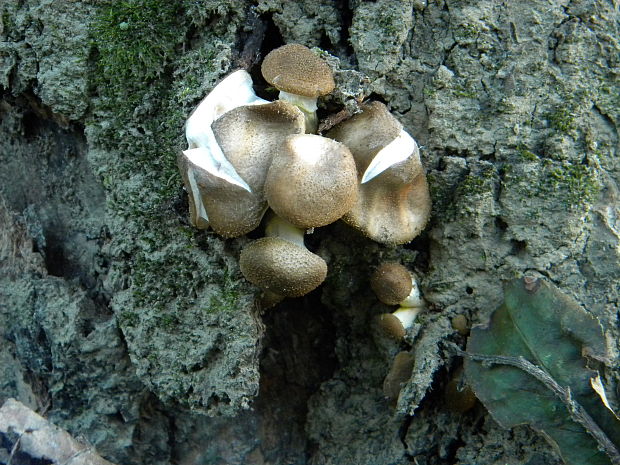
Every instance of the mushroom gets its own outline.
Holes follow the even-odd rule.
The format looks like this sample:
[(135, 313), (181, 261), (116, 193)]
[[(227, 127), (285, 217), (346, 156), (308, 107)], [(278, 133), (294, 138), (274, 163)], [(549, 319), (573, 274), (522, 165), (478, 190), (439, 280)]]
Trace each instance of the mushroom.
[(329, 66), (308, 48), (300, 44), (288, 44), (271, 51), (264, 59), (261, 68), (264, 79), (280, 91), (279, 99), (291, 102), (300, 108), (306, 116), (306, 132), (311, 133), (316, 132), (318, 124), (316, 113), (318, 97), (331, 93), (335, 86), (332, 72)]
[(389, 113), (386, 106), (378, 102), (363, 105), (362, 112), (332, 128), (326, 135), (343, 143), (350, 149), (356, 163), (360, 186), (358, 199), (354, 207), (344, 216), (343, 220), (377, 242), (390, 245), (402, 244), (410, 241), (421, 232), (430, 217), (431, 205), (427, 182), (419, 155), (419, 149), (414, 139), (403, 129), (401, 124)]
[(385, 334), (398, 340), (404, 338), (407, 329), (413, 325), (419, 313), (423, 311), (425, 307), (415, 275), (398, 263), (386, 263), (379, 266), (371, 278), (371, 286), (380, 301), (389, 305), (399, 305), (398, 309), (392, 313), (384, 313), (377, 316), (375, 321)]
[(193, 225), (201, 229), (209, 227), (209, 219), (199, 190), (194, 167), (198, 167), (214, 176), (222, 179), (251, 193), (251, 187), (239, 176), (234, 167), (224, 155), (216, 139), (211, 127), (212, 123), (220, 116), (238, 106), (268, 103), (267, 101), (256, 96), (253, 90), (251, 76), (244, 70), (238, 70), (225, 77), (201, 102), (189, 117), (186, 123), (185, 130), (188, 147), (178, 159), (179, 168), (189, 196), (190, 210), (190, 220)]
[(272, 161), (265, 184), (265, 193), (269, 206), (279, 215), (297, 227), (304, 229), (323, 226), (336, 221), (352, 208), (356, 201), (358, 190), (355, 163), (349, 149), (343, 144), (321, 136), (309, 134), (290, 135), (279, 148)]
[(389, 372), (384, 380), (383, 387), (384, 396), (389, 400), (392, 405), (396, 405), (402, 387), (410, 378), (413, 371), (414, 363), (415, 360), (413, 355), (408, 352), (403, 351), (398, 353), (394, 359)]
[(469, 321), (466, 316), (462, 315), (463, 314), (458, 314), (451, 319), (451, 327), (461, 335), (466, 336), (470, 331), (470, 325)]
[(477, 399), (471, 388), (466, 384), (465, 380), (463, 367), (459, 366), (455, 371), (451, 378), (446, 385), (444, 391), (444, 403), (447, 408), (456, 413), (464, 413), (472, 409), (477, 404)]
[(240, 269), (247, 280), (270, 293), (286, 297), (299, 297), (312, 291), (324, 281), (327, 273), (327, 266), (324, 260), (306, 249), (303, 243), (303, 231), (288, 223), (283, 219), (274, 215), (269, 220), (266, 229), (268, 236), (254, 241), (245, 246), (241, 252), (240, 259)]
[(387, 335), (399, 341), (405, 337), (407, 329), (411, 327), (415, 321), (419, 313), (423, 311), (425, 307), (401, 307), (392, 313), (384, 313), (377, 316), (375, 321), (381, 330)]
[(371, 277), (370, 282), (371, 287), (379, 300), (388, 305), (396, 305), (408, 297), (412, 289), (412, 280), (410, 272), (403, 265), (396, 263), (382, 263), (375, 271)]
[[(264, 191), (265, 180), (273, 155), (284, 138), (291, 134), (304, 133), (304, 118), (302, 112), (291, 104), (281, 101), (271, 103), (237, 107), (225, 113), (211, 125), (216, 144), (225, 155), (227, 161), (250, 188), (248, 190), (213, 173), (184, 152), (179, 159), (179, 164), (185, 180), (191, 191), (190, 200), (193, 204), (192, 210), (196, 223), (206, 216), (215, 232), (225, 237), (237, 237), (251, 231), (258, 226), (267, 207)], [(197, 214), (196, 206), (205, 210), (205, 214)]]

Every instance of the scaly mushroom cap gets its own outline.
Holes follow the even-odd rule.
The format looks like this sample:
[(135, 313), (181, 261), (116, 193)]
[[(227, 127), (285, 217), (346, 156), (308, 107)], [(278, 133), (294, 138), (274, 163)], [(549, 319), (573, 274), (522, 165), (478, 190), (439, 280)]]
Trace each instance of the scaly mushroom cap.
[(291, 134), (303, 133), (305, 125), (303, 113), (294, 106), (286, 102), (278, 101), (273, 103), (238, 107), (224, 114), (212, 124), (215, 137), (227, 159), (234, 167), (237, 172), (251, 188), (251, 192), (197, 167), (194, 170), (197, 185), (212, 228), (217, 233), (225, 237), (237, 237), (249, 232), (258, 226), (267, 207), (264, 192), (264, 185), (273, 154), (284, 138)]
[(261, 71), (265, 80), (278, 89), (282, 91), (307, 97), (316, 97), (328, 94), (334, 89), (335, 85), (332, 72), (328, 65), (308, 48), (299, 44), (288, 44), (271, 51), (264, 59), (261, 67)]
[(417, 144), (403, 130), (399, 122), (392, 116), (384, 105), (376, 102), (363, 107), (363, 112), (336, 126), (326, 135), (345, 144), (351, 151), (355, 160), (360, 181), (377, 155), (389, 145), (400, 139), (410, 142), (405, 147), (412, 149), (402, 154), (401, 160), (388, 167), (367, 182), (360, 185), (357, 203), (342, 219), (378, 243), (393, 245), (409, 242), (421, 232), (430, 217), (431, 205), (427, 182), (420, 160)]
[(399, 341), (403, 339), (406, 334), (406, 330), (403, 325), (399, 318), (391, 313), (386, 313), (375, 316), (375, 323), (380, 330), (386, 335), (390, 337)]
[(410, 272), (403, 265), (396, 263), (384, 263), (378, 267), (371, 277), (370, 281), (371, 287), (380, 301), (388, 305), (397, 305), (407, 298), (412, 289), (412, 278)]
[(321, 257), (312, 253), (305, 248), (283, 239), (275, 237), (265, 237), (249, 243), (243, 249), (240, 256), (240, 269), (247, 280), (265, 290), (287, 297), (299, 297), (312, 291), (324, 281), (327, 273), (327, 265)]
[(316, 135), (305, 134), (288, 137), (274, 156), (265, 183), (265, 193), (269, 205), (277, 214), (296, 226), (303, 229), (327, 225), (337, 220), (354, 206), (357, 198), (358, 189), (355, 163), (351, 154), (347, 147), (336, 141)]

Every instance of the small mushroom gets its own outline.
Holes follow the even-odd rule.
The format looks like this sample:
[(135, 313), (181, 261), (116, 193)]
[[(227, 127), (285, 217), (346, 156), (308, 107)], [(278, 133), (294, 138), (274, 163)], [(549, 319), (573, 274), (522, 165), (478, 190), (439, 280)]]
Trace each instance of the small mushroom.
[(394, 359), (389, 372), (384, 380), (383, 387), (383, 392), (385, 396), (394, 407), (397, 403), (400, 392), (403, 386), (410, 378), (412, 374), (415, 360), (414, 356), (408, 352), (404, 351), (398, 353)]
[(324, 281), (327, 273), (327, 265), (323, 259), (307, 250), (303, 244), (303, 231), (286, 224), (285, 220), (275, 216), (268, 221), (273, 224), (266, 226), (267, 233), (275, 235), (255, 240), (244, 247), (240, 256), (240, 268), (246, 279), (264, 290), (285, 297), (299, 297), (312, 291)]
[[(251, 231), (258, 226), (267, 207), (264, 191), (265, 180), (273, 155), (284, 138), (291, 134), (304, 133), (304, 118), (301, 111), (289, 103), (279, 101), (266, 104), (236, 107), (222, 115), (211, 125), (217, 146), (221, 149), (227, 160), (251, 190), (248, 190), (215, 174), (204, 165), (186, 152), (179, 159), (180, 170), (189, 189), (192, 218), (197, 223), (204, 217), (208, 217), (210, 225), (215, 232), (225, 237), (237, 237)], [(197, 212), (197, 208), (203, 209), (205, 214)]]
[(323, 259), (306, 249), (286, 240), (275, 237), (264, 237), (250, 243), (243, 248), (240, 257), (240, 269), (247, 280), (267, 291), (287, 297), (299, 297), (312, 291), (324, 281), (327, 271), (327, 266)]
[(453, 375), (445, 387), (444, 392), (444, 405), (450, 410), (456, 413), (464, 413), (472, 409), (477, 404), (477, 399), (471, 388), (466, 384), (462, 365), (455, 370)]
[(431, 206), (427, 182), (419, 155), (419, 149), (416, 143), (397, 120), (392, 116), (384, 105), (377, 101), (363, 106), (363, 111), (331, 129), (326, 136), (344, 143), (350, 149), (356, 163), (360, 186), (358, 199), (354, 207), (344, 216), (343, 220), (377, 242), (390, 245), (402, 244), (410, 241), (420, 233), (425, 226), (430, 216)]
[(382, 263), (376, 270), (371, 277), (370, 282), (371, 287), (379, 300), (388, 305), (396, 305), (406, 299), (412, 289), (412, 278), (409, 270), (400, 264), (396, 263)]
[(383, 263), (373, 274), (371, 278), (371, 286), (380, 301), (389, 305), (399, 305), (398, 309), (392, 313), (384, 313), (376, 316), (376, 324), (387, 335), (397, 340), (404, 338), (407, 329), (411, 327), (419, 314), (426, 308), (415, 275), (398, 263)]
[(384, 313), (376, 316), (376, 322), (379, 327), (385, 334), (399, 341), (405, 337), (407, 329), (411, 327), (419, 314), (424, 310), (424, 307), (399, 307), (399, 309), (392, 313)]
[(453, 329), (457, 331), (461, 335), (466, 336), (470, 331), (470, 325), (469, 321), (466, 316), (462, 315), (463, 314), (458, 314), (451, 319), (451, 325)]
[(297, 227), (304, 229), (327, 225), (341, 218), (356, 202), (358, 190), (355, 163), (350, 152), (346, 146), (331, 139), (310, 134), (288, 136), (274, 156), (265, 181), (265, 193), (269, 206), (279, 215)]
[(316, 113), (318, 97), (331, 93), (335, 86), (332, 72), (329, 66), (308, 48), (300, 44), (288, 44), (271, 51), (264, 59), (261, 68), (264, 79), (280, 91), (279, 98), (290, 102), (299, 107), (306, 116), (306, 132), (311, 133), (317, 132), (317, 118)]
[(406, 330), (399, 318), (391, 313), (384, 313), (376, 316), (375, 321), (377, 325), (382, 331), (386, 335), (398, 341), (402, 340), (406, 334)]

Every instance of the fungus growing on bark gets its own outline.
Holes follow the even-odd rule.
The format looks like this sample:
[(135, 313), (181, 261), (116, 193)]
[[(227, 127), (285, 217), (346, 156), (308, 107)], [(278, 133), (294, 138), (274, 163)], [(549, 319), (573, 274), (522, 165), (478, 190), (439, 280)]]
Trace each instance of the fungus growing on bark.
[(371, 286), (380, 301), (389, 305), (400, 305), (394, 313), (384, 313), (376, 316), (376, 324), (389, 336), (399, 340), (405, 336), (407, 329), (413, 325), (419, 313), (423, 311), (425, 307), (419, 288), (416, 277), (402, 265), (394, 263), (386, 263), (377, 268), (371, 279)]
[(470, 324), (467, 318), (464, 315), (460, 314), (455, 316), (451, 320), (451, 324), (452, 328), (465, 337), (469, 333), (470, 329)]
[(268, 237), (261, 238), (250, 243), (243, 248), (240, 257), (240, 268), (246, 279), (266, 291), (285, 297), (299, 297), (312, 291), (324, 281), (327, 273), (327, 266), (324, 260), (320, 257), (307, 250), (303, 242), (303, 231), (289, 224), (284, 220), (274, 215), (269, 221), (266, 230)]
[(467, 384), (465, 380), (463, 367), (461, 366), (455, 370), (453, 375), (444, 388), (444, 402), (446, 407), (450, 410), (457, 413), (464, 413), (473, 408), (477, 402), (477, 398), (471, 389)]
[(354, 207), (344, 216), (343, 220), (377, 242), (393, 245), (409, 242), (420, 233), (425, 226), (430, 216), (431, 205), (427, 182), (419, 156), (419, 149), (416, 143), (397, 120), (392, 116), (384, 105), (377, 101), (363, 106), (361, 113), (337, 125), (328, 132), (327, 136), (345, 144), (351, 151), (355, 160), (360, 184), (358, 199)]
[(209, 227), (209, 220), (198, 185), (195, 168), (200, 168), (202, 171), (249, 192), (251, 188), (237, 172), (235, 168), (225, 156), (215, 137), (211, 125), (218, 118), (234, 108), (244, 105), (255, 105), (269, 102), (256, 96), (253, 90), (251, 77), (246, 71), (240, 70), (230, 74), (219, 83), (201, 102), (189, 117), (186, 123), (185, 130), (188, 147), (178, 158), (178, 165), (188, 193), (190, 208), (190, 223), (201, 230)]
[(250, 188), (250, 191), (227, 181), (194, 163), (183, 155), (179, 161), (182, 173), (192, 173), (194, 177), (194, 185), (187, 175), (190, 186), (195, 187), (204, 208), (208, 216), (210, 225), (215, 232), (225, 237), (237, 237), (253, 230), (258, 226), (267, 207), (264, 191), (265, 180), (274, 153), (289, 134), (304, 133), (304, 119), (300, 110), (285, 102), (280, 101), (267, 104), (237, 107), (224, 114), (211, 125), (217, 143), (234, 169)]
[(394, 359), (389, 372), (384, 380), (383, 387), (384, 396), (389, 400), (392, 405), (396, 404), (403, 385), (405, 383), (409, 380), (413, 371), (414, 363), (414, 356), (408, 352), (403, 351), (398, 353)]
[(334, 89), (335, 85), (332, 72), (328, 65), (308, 48), (299, 44), (288, 44), (271, 51), (264, 59), (261, 68), (264, 79), (280, 91), (279, 99), (291, 102), (300, 108), (306, 116), (306, 132), (311, 133), (317, 132), (317, 118), (316, 113), (318, 97), (328, 94)]
[(410, 272), (403, 265), (396, 263), (384, 263), (378, 267), (371, 277), (370, 281), (371, 287), (379, 300), (388, 305), (397, 305), (409, 295), (412, 289), (412, 280)]
[(269, 206), (279, 215), (297, 227), (304, 229), (327, 225), (341, 218), (356, 202), (358, 190), (355, 163), (351, 154), (347, 147), (337, 141), (316, 135), (302, 134), (288, 137), (274, 156), (265, 181), (265, 193)]

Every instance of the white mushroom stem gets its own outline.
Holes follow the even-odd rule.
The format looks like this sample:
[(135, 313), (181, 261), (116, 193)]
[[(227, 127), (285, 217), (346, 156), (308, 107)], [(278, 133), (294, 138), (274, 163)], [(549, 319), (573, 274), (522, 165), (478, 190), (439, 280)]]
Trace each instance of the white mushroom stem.
[(273, 213), (272, 213), (266, 224), (265, 231), (266, 236), (271, 237), (278, 237), (305, 248), (304, 239), (304, 230), (296, 227), (281, 217)]
[(421, 292), (418, 284), (416, 278), (412, 275), (411, 277), (412, 287), (411, 291), (407, 297), (402, 301), (398, 304), (402, 307), (424, 307), (425, 303), (421, 295)]
[[(253, 90), (251, 76), (244, 70), (239, 70), (229, 75), (223, 80), (207, 95), (188, 119), (186, 123), (186, 137), (189, 147), (183, 152), (193, 164), (220, 178), (251, 192), (251, 188), (239, 175), (232, 164), (227, 160), (220, 147), (211, 128), (211, 124), (223, 114), (239, 106), (268, 103), (267, 101), (256, 96)], [(188, 177), (192, 180), (192, 173), (188, 173)]]
[(413, 325), (419, 313), (425, 310), (425, 303), (422, 297), (416, 277), (410, 273), (411, 275), (412, 289), (408, 296), (399, 304), (399, 308), (394, 312), (392, 314), (399, 319), (404, 329), (407, 329)]
[(418, 314), (424, 310), (424, 307), (401, 307), (392, 313), (401, 323), (404, 329), (407, 329), (412, 326), (415, 321)]
[(307, 97), (296, 94), (280, 91), (279, 95), (279, 99), (289, 102), (299, 108), (304, 114), (306, 121), (306, 133), (315, 133), (318, 127), (318, 119), (316, 114), (317, 106), (317, 97)]
[(404, 130), (402, 130), (396, 138), (377, 153), (365, 171), (361, 181), (362, 185), (380, 174), (392, 166), (405, 160), (418, 150), (417, 142)]

